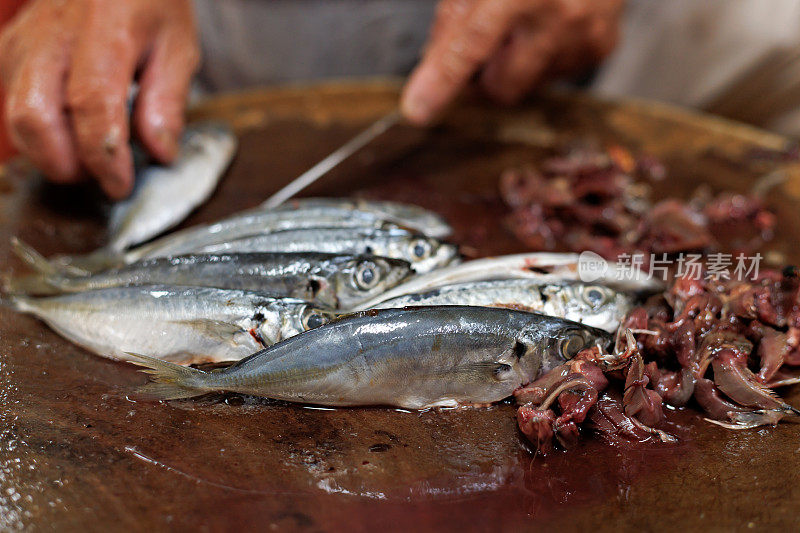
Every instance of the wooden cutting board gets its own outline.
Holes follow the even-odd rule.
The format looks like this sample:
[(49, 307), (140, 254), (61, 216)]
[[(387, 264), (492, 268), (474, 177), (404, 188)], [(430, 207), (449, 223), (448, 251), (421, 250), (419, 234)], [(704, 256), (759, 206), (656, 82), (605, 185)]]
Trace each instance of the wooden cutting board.
[[(564, 530), (644, 530), (756, 528), (796, 529), (800, 524), (800, 427), (789, 424), (752, 431), (731, 432), (707, 423), (694, 411), (670, 413), (671, 429), (683, 439), (678, 447), (611, 449), (590, 438), (574, 451), (533, 459), (520, 442), (511, 405), (414, 413), (390, 409), (313, 409), (229, 395), (160, 404), (134, 401), (127, 396), (146, 379), (133, 366), (101, 359), (68, 343), (35, 319), (0, 308), (0, 529), (29, 527), (97, 530), (238, 529), (242, 527), (283, 530), (486, 530), (560, 528)], [(502, 226), (503, 207), (497, 196), (498, 173), (510, 166), (537, 162), (565, 143), (588, 142), (650, 152), (666, 163), (670, 177), (656, 186), (660, 194), (686, 195), (703, 182), (717, 189), (747, 190), (756, 177), (780, 169), (789, 180), (768, 197), (780, 220), (778, 240), (769, 247), (775, 257), (799, 260), (800, 166), (784, 152), (789, 145), (785, 138), (715, 118), (644, 102), (602, 103), (582, 94), (540, 96), (522, 107), (499, 109), (474, 100), (465, 101), (436, 129), (426, 132), (397, 127), (310, 189), (308, 194), (341, 196), (354, 193), (413, 202), (440, 212), (453, 222), (456, 240), (472, 256), (524, 250)], [(378, 81), (275, 89), (216, 98), (192, 110), (192, 118), (228, 119), (241, 137), (240, 152), (212, 200), (189, 219), (186, 225), (214, 219), (257, 204), (396, 104), (399, 86), (392, 82)], [(19, 161), (0, 171), (0, 257), (5, 272), (23, 268), (8, 252), (8, 237), (18, 235), (45, 253), (89, 251), (103, 243), (103, 217), (97, 198), (83, 189), (46, 186)]]

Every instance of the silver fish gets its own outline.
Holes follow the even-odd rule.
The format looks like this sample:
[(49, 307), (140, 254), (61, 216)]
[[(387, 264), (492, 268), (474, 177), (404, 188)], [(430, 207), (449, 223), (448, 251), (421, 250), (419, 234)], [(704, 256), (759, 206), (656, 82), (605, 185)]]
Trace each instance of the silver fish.
[[(347, 199), (307, 199), (291, 201), (272, 210), (254, 209), (238, 213), (213, 223), (195, 226), (177, 231), (146, 244), (129, 250), (123, 254), (105, 248), (83, 256), (61, 256), (47, 260), (18, 240), (14, 248), (16, 253), (31, 266), (41, 272), (65, 271), (72, 274), (95, 272), (148, 258), (176, 256), (197, 253), (212, 246), (235, 240), (264, 235), (279, 231), (315, 228), (387, 228), (398, 226), (414, 229), (422, 228), (424, 234), (434, 236), (449, 233), (449, 227), (439, 216), (415, 206), (390, 202), (377, 202)], [(424, 231), (428, 227), (432, 233)]]
[(201, 288), (181, 288), (160, 286), (103, 289), (53, 297), (37, 298), (14, 296), (9, 303), (18, 310), (38, 317), (67, 339), (99, 355), (120, 360), (131, 359), (127, 352), (135, 352), (184, 364), (238, 360), (274, 343), (327, 321), (332, 316), (300, 300), (271, 298), (255, 292)]
[[(363, 310), (375, 307), (383, 301), (409, 294), (423, 292), (450, 284), (491, 280), (524, 278), (537, 280), (543, 283), (556, 283), (584, 281), (581, 269), (581, 259), (584, 254), (535, 252), (483, 258), (455, 264), (415, 277), (360, 305), (355, 310)], [(606, 285), (618, 290), (647, 293), (663, 290), (663, 283), (649, 275), (638, 270), (625, 269), (612, 263), (603, 262), (604, 268), (598, 276), (591, 276), (591, 282)]]
[(145, 258), (183, 255), (197, 252), (206, 248), (241, 239), (269, 235), (279, 231), (325, 228), (374, 228), (393, 227), (393, 225), (369, 213), (347, 210), (333, 210), (326, 208), (306, 210), (274, 211), (250, 211), (207, 225), (196, 226), (178, 231), (149, 243), (131, 250), (124, 254), (124, 261), (128, 263)]
[(187, 398), (215, 391), (230, 391), (290, 401), (332, 406), (385, 405), (416, 409), (438, 406), (491, 403), (510, 396), (514, 390), (550, 370), (589, 346), (611, 344), (608, 333), (558, 318), (507, 309), (453, 306), (378, 310), (352, 315), (311, 330), (264, 350), (221, 371), (209, 373), (182, 367), (147, 357), (140, 358), (139, 364), (148, 367), (157, 380), (142, 391), (149, 396), (161, 399)]
[(621, 320), (631, 308), (633, 303), (631, 297), (604, 286), (578, 283), (554, 284), (531, 279), (510, 279), (464, 283), (448, 285), (425, 292), (406, 295), (387, 300), (374, 307), (378, 309), (418, 306), (453, 305), (504, 307), (532, 311), (563, 318), (615, 333)]
[(118, 252), (147, 240), (178, 224), (195, 208), (210, 196), (231, 160), (236, 148), (236, 139), (230, 129), (220, 123), (198, 123), (187, 126), (182, 139), (179, 154), (175, 162), (169, 166), (149, 166), (137, 175), (135, 188), (130, 198), (115, 204), (111, 210), (109, 250)]
[(304, 198), (300, 199), (290, 199), (278, 207), (273, 209), (282, 211), (295, 210), (305, 210), (313, 208), (345, 209), (367, 213), (371, 213), (381, 219), (437, 239), (444, 239), (452, 233), (452, 229), (443, 217), (433, 212), (412, 204), (387, 201), (370, 200), (355, 198)]
[(313, 228), (315, 229), (289, 230), (244, 238), (204, 247), (198, 252), (211, 254), (226, 253), (270, 252), (314, 252), (340, 254), (359, 254), (374, 255), (408, 261), (415, 272), (422, 273), (456, 262), (458, 258), (458, 251), (456, 246), (398, 228), (381, 229), (363, 228), (346, 229), (342, 228)]
[(36, 275), (9, 280), (6, 285), (6, 292), (44, 295), (85, 291), (113, 287), (158, 285), (208, 287), (257, 291), (277, 297), (293, 297), (331, 308), (347, 309), (388, 289), (410, 276), (412, 271), (409, 263), (401, 260), (370, 256), (339, 255), (319, 253), (242, 253), (238, 254), (204, 254), (142, 260), (123, 267), (85, 276)]

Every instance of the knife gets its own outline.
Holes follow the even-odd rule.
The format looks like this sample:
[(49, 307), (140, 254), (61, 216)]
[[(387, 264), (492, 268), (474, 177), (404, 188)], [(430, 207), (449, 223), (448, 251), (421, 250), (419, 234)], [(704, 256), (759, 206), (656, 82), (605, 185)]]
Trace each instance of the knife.
[(401, 116), (399, 111), (395, 110), (381, 118), (301, 175), (296, 178), (265, 201), (260, 207), (267, 208), (273, 208), (278, 206), (318, 180), (336, 166), (372, 141), (400, 121)]

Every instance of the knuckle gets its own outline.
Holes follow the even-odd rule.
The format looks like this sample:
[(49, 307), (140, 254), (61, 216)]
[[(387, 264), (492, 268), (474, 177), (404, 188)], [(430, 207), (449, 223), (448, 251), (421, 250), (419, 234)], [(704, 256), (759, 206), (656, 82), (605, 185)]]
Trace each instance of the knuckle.
[(436, 17), (447, 20), (456, 18), (467, 12), (470, 7), (474, 4), (474, 0), (442, 0), (438, 5), (436, 11)]
[(462, 39), (466, 49), (476, 49), (486, 45), (494, 38), (497, 31), (495, 24), (489, 18), (479, 17), (475, 17), (468, 22), (464, 27), (462, 35)]
[(67, 106), (72, 112), (74, 116), (78, 120), (85, 117), (111, 117), (123, 104), (119, 97), (110, 94), (101, 87), (82, 87), (75, 84), (69, 84), (67, 92)]
[(456, 46), (450, 45), (444, 52), (441, 58), (440, 69), (440, 75), (446, 80), (451, 83), (460, 82), (474, 67), (479, 60), (478, 56), (473, 49), (468, 47)]
[(90, 92), (82, 93), (70, 101), (70, 107), (72, 111), (72, 122), (76, 140), (83, 160), (91, 164), (99, 164), (113, 156), (127, 140), (126, 128), (119, 119), (121, 111), (116, 99)]
[(576, 1), (572, 0), (568, 1), (561, 0), (552, 4), (549, 16), (550, 24), (563, 29), (560, 31), (576, 31), (580, 28), (587, 25), (591, 17), (590, 9), (581, 1)]
[(12, 132), (24, 139), (45, 135), (55, 123), (50, 114), (34, 105), (27, 103), (27, 99), (10, 98), (6, 107), (6, 117), (9, 128)]

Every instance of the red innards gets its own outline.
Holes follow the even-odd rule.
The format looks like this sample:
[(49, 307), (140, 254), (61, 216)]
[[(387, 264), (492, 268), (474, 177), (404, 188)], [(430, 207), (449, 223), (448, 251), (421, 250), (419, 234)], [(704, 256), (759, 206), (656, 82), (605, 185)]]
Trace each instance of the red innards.
[(564, 157), (546, 159), (539, 168), (510, 169), (500, 179), (501, 197), (512, 208), (506, 222), (511, 231), (522, 241), (534, 250), (593, 251), (608, 259), (615, 259), (621, 254), (654, 254), (719, 250), (723, 242), (727, 252), (751, 252), (772, 237), (775, 218), (758, 197), (726, 192), (713, 197), (702, 189), (689, 201), (668, 198), (654, 204), (649, 201), (650, 182), (665, 177), (665, 169), (656, 161), (646, 155), (637, 159), (620, 147), (613, 147), (606, 153), (587, 149), (574, 150)]
[(642, 306), (634, 309), (623, 322), (615, 355), (603, 355), (596, 349), (582, 351), (576, 358), (517, 392), (519, 428), (542, 453), (552, 449), (554, 440), (566, 448), (574, 445), (585, 421), (608, 441), (674, 440), (658, 428), (663, 420), (663, 402), (677, 407), (691, 405), (702, 409), (711, 421), (735, 430), (773, 424), (787, 417), (796, 418), (800, 412), (782, 400), (772, 389), (800, 382), (800, 278), (796, 269), (787, 267), (783, 272), (767, 271), (750, 281), (678, 278), (665, 293), (652, 297)]

